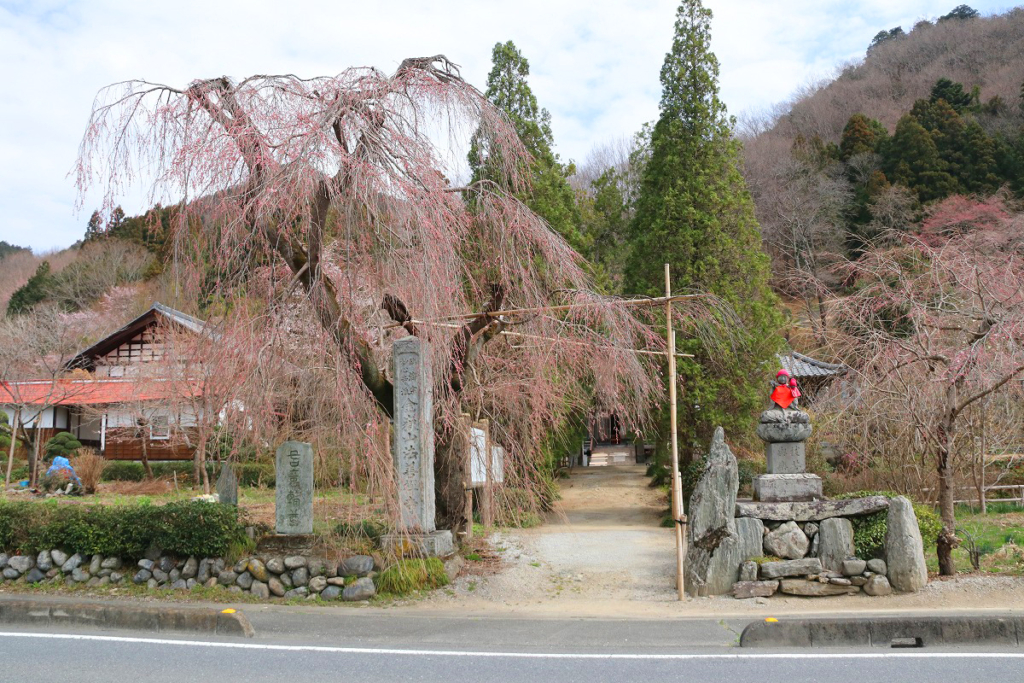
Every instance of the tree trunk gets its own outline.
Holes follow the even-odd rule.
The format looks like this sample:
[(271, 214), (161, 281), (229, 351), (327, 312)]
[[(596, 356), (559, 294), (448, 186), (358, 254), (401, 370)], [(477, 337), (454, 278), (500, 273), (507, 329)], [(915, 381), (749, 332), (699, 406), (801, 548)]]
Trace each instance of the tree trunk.
[(148, 440), (144, 429), (141, 436), (142, 450), (142, 462), (145, 472), (146, 480), (152, 480), (154, 477), (152, 469), (148, 459), (148, 445), (147, 447)]
[(7, 468), (5, 479), (5, 487), (9, 487), (11, 483), (11, 474), (13, 467), (14, 457), (17, 441), (17, 431), (20, 418), (20, 409), (16, 409), (14, 413), (11, 429), (11, 441), (9, 449)]
[(956, 570), (952, 552), (956, 546), (953, 471), (951, 466), (949, 448), (951, 439), (952, 425), (947, 423), (939, 427), (938, 442), (939, 507), (943, 528), (939, 535), (936, 546), (940, 576), (952, 576), (956, 574)]
[(40, 459), (40, 441), (41, 443), (40, 425), (42, 418), (42, 411), (36, 418), (34, 442), (31, 451), (30, 449), (29, 466), (30, 473), (29, 480), (29, 487), (32, 488), (36, 487), (38, 482), (38, 466)]
[(819, 328), (818, 342), (821, 344), (825, 344), (827, 337), (827, 313), (826, 304), (822, 295), (818, 294), (817, 298), (818, 302)]
[(460, 429), (445, 434), (435, 433), (435, 499), (436, 513), (435, 522), (438, 529), (450, 529), (454, 538), (457, 543), (461, 535), (466, 529), (471, 511), (466, 510), (465, 482), (469, 447), (467, 434)]

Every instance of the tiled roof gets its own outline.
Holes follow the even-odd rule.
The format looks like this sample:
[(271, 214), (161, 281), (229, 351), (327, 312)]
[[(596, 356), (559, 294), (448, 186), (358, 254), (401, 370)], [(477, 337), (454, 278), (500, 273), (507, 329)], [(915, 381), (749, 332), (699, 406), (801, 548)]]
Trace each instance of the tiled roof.
[(207, 326), (207, 322), (171, 308), (156, 301), (150, 309), (160, 313), (169, 319), (190, 330), (198, 334), (211, 333)]
[(845, 365), (824, 362), (796, 352), (791, 351), (788, 355), (778, 355), (782, 367), (789, 371), (792, 376), (797, 378), (816, 377), (829, 377), (843, 374), (849, 369)]
[(126, 341), (146, 327), (152, 325), (157, 318), (161, 318), (196, 334), (205, 335), (215, 341), (220, 340), (220, 334), (204, 321), (176, 310), (156, 301), (150, 309), (126, 325), (77, 354), (67, 365), (68, 368), (91, 368), (96, 358), (108, 352)]
[(145, 401), (177, 400), (198, 397), (202, 392), (200, 383), (195, 380), (184, 380), (176, 382), (165, 380), (103, 379), (99, 380), (81, 379), (59, 379), (55, 380), (35, 380), (0, 382), (0, 404), (45, 405), (54, 406), (120, 404)]

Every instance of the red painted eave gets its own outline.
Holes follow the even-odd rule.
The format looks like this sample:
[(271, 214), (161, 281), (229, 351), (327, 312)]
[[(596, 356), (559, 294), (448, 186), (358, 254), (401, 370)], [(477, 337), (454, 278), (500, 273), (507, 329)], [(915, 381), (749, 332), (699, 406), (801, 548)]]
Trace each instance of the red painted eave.
[(165, 380), (143, 381), (110, 379), (98, 380), (59, 379), (55, 380), (31, 380), (7, 382), (0, 382), (0, 404), (43, 405), (60, 406), (117, 404), (151, 401), (178, 401), (199, 398), (202, 394), (200, 383), (192, 379), (174, 382)]

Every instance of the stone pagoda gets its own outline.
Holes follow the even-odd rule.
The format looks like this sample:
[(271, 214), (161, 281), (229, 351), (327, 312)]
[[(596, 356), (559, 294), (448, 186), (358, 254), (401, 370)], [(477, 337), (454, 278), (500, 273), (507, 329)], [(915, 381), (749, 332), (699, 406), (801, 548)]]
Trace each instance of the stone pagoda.
[(805, 451), (805, 441), (812, 433), (809, 415), (796, 407), (800, 394), (795, 382), (786, 370), (780, 370), (777, 376), (777, 385), (772, 394), (773, 408), (762, 412), (756, 432), (766, 444), (767, 473), (753, 478), (753, 496), (755, 501), (772, 502), (789, 502), (817, 500), (823, 498), (821, 477), (806, 472)]

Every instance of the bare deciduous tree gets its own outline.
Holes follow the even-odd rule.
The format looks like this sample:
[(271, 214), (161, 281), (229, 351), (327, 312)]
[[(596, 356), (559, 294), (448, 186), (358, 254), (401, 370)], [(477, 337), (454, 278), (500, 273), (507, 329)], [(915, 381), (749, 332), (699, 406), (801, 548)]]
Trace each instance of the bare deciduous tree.
[[(658, 339), (636, 308), (596, 296), (572, 249), (525, 206), (490, 182), (452, 188), (445, 176), (454, 174), (433, 139), (462, 139), (477, 130), (506, 176), (503, 187), (521, 188), (524, 150), (507, 118), (461, 77), (456, 66), (442, 56), (405, 60), (391, 76), (372, 68), (352, 68), (332, 77), (305, 79), (290, 75), (203, 79), (180, 88), (135, 81), (102, 90), (83, 139), (77, 174), (82, 191), (99, 180), (110, 200), (141, 166), (155, 173), (154, 193), (187, 200), (175, 233), (186, 282), (230, 303), (234, 347), (249, 364), (237, 377), (247, 428), (268, 430), (285, 420), (299, 431), (316, 421), (325, 439), (325, 414), (337, 419), (328, 426), (337, 447), (388, 468), (380, 437), (392, 411), (393, 387), (389, 377), (390, 341), (410, 333), (431, 341), (435, 378), (438, 523), (456, 531), (467, 522), (456, 431), (462, 411), (500, 422), (512, 438), (506, 446), (529, 480), (537, 468), (533, 447), (596, 387), (604, 405), (616, 409), (626, 422), (638, 424), (658, 387), (656, 370), (630, 349), (660, 348)], [(563, 303), (567, 309), (510, 318), (497, 313), (505, 308), (533, 309)]]
[(986, 398), (997, 395), (1024, 372), (1024, 265), (1018, 252), (1004, 247), (1015, 238), (1006, 221), (1000, 225), (979, 227), (974, 232), (945, 239), (906, 237), (896, 246), (868, 251), (859, 261), (844, 265), (845, 278), (858, 284), (855, 294), (836, 300), (831, 339), (840, 355), (857, 369), (854, 405), (871, 420), (873, 430), (902, 424), (914, 431), (922, 453), (929, 454), (937, 474), (939, 507), (944, 527), (937, 544), (940, 574), (955, 574), (952, 551), (955, 546), (955, 473), (972, 449), (960, 439), (968, 411)]

